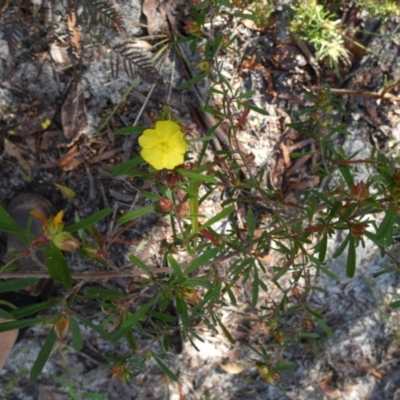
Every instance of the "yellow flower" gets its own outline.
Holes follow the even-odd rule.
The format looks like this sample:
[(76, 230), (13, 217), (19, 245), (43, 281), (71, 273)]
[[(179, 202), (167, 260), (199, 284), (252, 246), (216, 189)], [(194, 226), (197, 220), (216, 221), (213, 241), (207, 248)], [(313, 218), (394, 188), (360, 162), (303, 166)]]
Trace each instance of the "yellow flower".
[(145, 161), (146, 161), (156, 169), (160, 170), (164, 168), (168, 169), (172, 169), (178, 165), (183, 163), (184, 159), (184, 155), (187, 150), (187, 144), (180, 129), (179, 125), (172, 121), (169, 120), (165, 121), (158, 121), (156, 124), (155, 129), (149, 129), (145, 130), (138, 140), (139, 144), (142, 148), (141, 155)]

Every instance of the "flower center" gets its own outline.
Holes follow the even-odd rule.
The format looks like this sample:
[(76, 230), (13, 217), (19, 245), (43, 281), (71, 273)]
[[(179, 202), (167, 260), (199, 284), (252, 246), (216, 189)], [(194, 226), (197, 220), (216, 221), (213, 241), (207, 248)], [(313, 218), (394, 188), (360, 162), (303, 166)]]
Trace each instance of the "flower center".
[(160, 150), (163, 152), (169, 152), (169, 144), (166, 142), (160, 142), (159, 145)]

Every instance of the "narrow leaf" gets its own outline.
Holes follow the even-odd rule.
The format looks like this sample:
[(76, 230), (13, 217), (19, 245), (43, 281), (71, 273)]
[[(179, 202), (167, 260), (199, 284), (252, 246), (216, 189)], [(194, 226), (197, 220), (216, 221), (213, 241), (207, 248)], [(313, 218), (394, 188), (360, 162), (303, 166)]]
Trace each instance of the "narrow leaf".
[(167, 367), (155, 353), (152, 353), (152, 355), (155, 360), (162, 371), (165, 375), (173, 381), (177, 382), (178, 380), (177, 376)]
[(155, 210), (155, 206), (146, 206), (148, 207), (144, 207), (137, 210), (132, 211), (121, 217), (117, 220), (117, 225), (120, 225), (130, 221), (138, 218)]
[(189, 264), (187, 268), (183, 271), (183, 275), (186, 276), (193, 272), (197, 269), (205, 264), (215, 257), (218, 254), (219, 250), (218, 248), (214, 248), (206, 251), (192, 262)]
[(7, 211), (0, 205), (0, 231), (4, 232), (8, 232), (13, 234), (24, 243), (25, 246), (28, 247), (30, 243), (31, 234), (25, 230), (20, 228), (13, 219)]
[(181, 267), (180, 266), (178, 262), (170, 255), (168, 255), (167, 258), (168, 262), (175, 274), (177, 278), (178, 283), (182, 283), (184, 279), (184, 278)]
[(97, 325), (95, 324), (91, 321), (79, 314), (74, 314), (74, 317), (81, 321), (83, 324), (89, 327), (96, 332), (104, 339), (108, 341), (111, 341), (111, 337), (107, 332)]
[(248, 237), (249, 243), (252, 243), (253, 241), (255, 229), (255, 220), (253, 211), (250, 207), (247, 213), (247, 223)]
[(80, 221), (65, 228), (65, 231), (69, 232), (73, 232), (90, 227), (111, 213), (111, 208), (107, 208), (99, 211)]
[(347, 261), (346, 272), (348, 277), (350, 278), (354, 277), (355, 273), (356, 265), (356, 251), (354, 239), (352, 235), (350, 233), (349, 238), (348, 254)]
[(229, 207), (224, 209), (219, 213), (215, 216), (211, 218), (203, 224), (202, 223), (201, 229), (205, 229), (212, 226), (215, 223), (225, 218), (229, 215), (235, 210), (235, 206), (233, 205)]
[(224, 334), (227, 338), (232, 344), (235, 344), (235, 340), (233, 338), (230, 333), (225, 326), (224, 326), (219, 318), (216, 318), (219, 326), (220, 326)]
[(17, 279), (9, 280), (2, 282), (0, 282), (0, 293), (17, 291), (36, 284), (40, 280), (36, 278), (20, 278), (22, 279)]
[(46, 261), (46, 265), (49, 275), (56, 281), (64, 284), (64, 286), (68, 289), (72, 288), (72, 280), (71, 273), (65, 260), (60, 250), (56, 246), (53, 246), (45, 248)]
[(24, 319), (6, 322), (0, 324), (0, 332), (11, 331), (9, 330), (19, 329), (32, 326), (41, 322), (45, 319), (43, 318), (33, 318), (29, 319)]
[(72, 340), (73, 348), (78, 351), (82, 349), (83, 345), (83, 340), (81, 332), (79, 325), (76, 320), (72, 317), (69, 320), (71, 324), (72, 332)]
[(122, 175), (126, 173), (131, 169), (142, 162), (143, 162), (143, 158), (140, 156), (138, 156), (120, 165), (111, 168), (111, 172), (113, 177), (115, 177), (119, 175)]
[(388, 305), (392, 308), (400, 308), (400, 300), (392, 302)]
[(142, 269), (146, 272), (151, 276), (153, 275), (152, 271), (150, 269), (144, 262), (134, 255), (130, 255), (129, 258), (130, 262), (135, 265)]
[(48, 336), (35, 361), (30, 373), (30, 381), (34, 381), (38, 378), (44, 367), (47, 361), (56, 342), (57, 336), (53, 328), (52, 328)]
[(146, 128), (147, 127), (139, 126), (130, 126), (132, 127), (127, 127), (121, 128), (115, 131), (115, 134), (120, 134), (120, 135), (136, 133), (142, 133)]
[(215, 183), (216, 185), (217, 181), (216, 178), (210, 175), (206, 175), (193, 172), (184, 170), (184, 169), (179, 168), (177, 171), (179, 173), (183, 176), (190, 178), (192, 180), (201, 181), (211, 183)]
[(336, 258), (340, 256), (344, 251), (348, 244), (350, 236), (351, 236), (350, 233), (349, 234), (346, 238), (341, 244), (335, 252), (333, 253), (332, 258)]
[(54, 305), (58, 304), (58, 300), (50, 300), (44, 302), (33, 304), (23, 307), (10, 311), (10, 314), (16, 319), (24, 318), (26, 316), (34, 314), (44, 309), (47, 309), (54, 306)]

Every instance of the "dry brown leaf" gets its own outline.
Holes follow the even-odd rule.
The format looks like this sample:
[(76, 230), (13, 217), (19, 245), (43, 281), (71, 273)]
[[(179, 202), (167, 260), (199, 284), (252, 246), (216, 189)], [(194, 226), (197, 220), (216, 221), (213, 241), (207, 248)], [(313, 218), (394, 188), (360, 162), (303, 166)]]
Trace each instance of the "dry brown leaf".
[(283, 158), (284, 162), (286, 167), (290, 166), (291, 162), (290, 154), (288, 149), (286, 145), (283, 143), (280, 144), (280, 148)]
[(58, 160), (59, 165), (63, 170), (64, 171), (70, 171), (74, 169), (78, 166), (83, 162), (83, 160), (78, 152), (78, 146), (74, 145), (63, 157)]
[(337, 388), (333, 388), (330, 384), (333, 378), (329, 377), (325, 377), (327, 378), (322, 379), (318, 384), (321, 390), (329, 397), (333, 399), (339, 399), (341, 396), (341, 391)]
[(246, 366), (242, 364), (230, 363), (226, 364), (219, 364), (222, 369), (226, 372), (230, 374), (238, 374), (242, 372), (246, 369)]
[(71, 40), (71, 44), (79, 54), (81, 47), (81, 35), (79, 30), (77, 26), (77, 22), (76, 11), (75, 7), (71, 7), (67, 22), (70, 34)]
[(88, 124), (85, 103), (83, 92), (78, 84), (77, 89), (70, 91), (62, 107), (61, 112), (61, 118), (64, 136), (70, 141), (83, 132), (87, 130)]
[(384, 373), (379, 372), (373, 369), (367, 365), (360, 363), (358, 363), (359, 368), (366, 372), (367, 373), (374, 376), (375, 377), (382, 380)]
[(32, 170), (32, 166), (27, 157), (23, 154), (21, 152), (17, 146), (10, 141), (8, 139), (4, 138), (4, 145), (6, 153), (11, 157), (17, 158), (16, 159), (18, 164), (21, 170), (22, 175), (23, 175), (25, 180), (29, 182), (32, 181), (33, 177)]

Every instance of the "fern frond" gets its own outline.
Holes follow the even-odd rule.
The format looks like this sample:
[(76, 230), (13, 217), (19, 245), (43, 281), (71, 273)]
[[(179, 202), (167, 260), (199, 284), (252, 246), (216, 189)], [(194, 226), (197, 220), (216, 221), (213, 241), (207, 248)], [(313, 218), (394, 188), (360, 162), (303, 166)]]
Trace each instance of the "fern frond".
[(126, 42), (125, 43), (114, 46), (113, 50), (117, 55), (117, 59), (110, 62), (116, 62), (116, 66), (112, 65), (113, 72), (118, 74), (119, 65), (121, 61), (128, 76), (132, 78), (138, 73), (142, 78), (151, 83), (163, 84), (163, 79), (158, 70), (154, 66), (147, 55), (132, 44), (134, 43)]
[(123, 30), (125, 29), (122, 17), (111, 1), (105, 0), (94, 0), (90, 1), (84, 0), (76, 0), (76, 5), (81, 7), (82, 11), (79, 15), (79, 23), (90, 28), (95, 27), (101, 25), (106, 28), (110, 29)]

